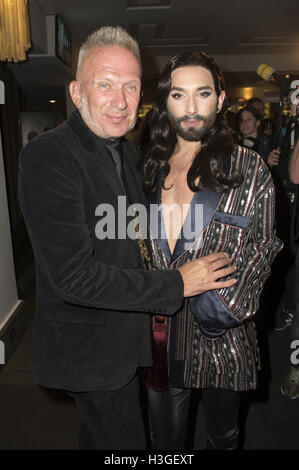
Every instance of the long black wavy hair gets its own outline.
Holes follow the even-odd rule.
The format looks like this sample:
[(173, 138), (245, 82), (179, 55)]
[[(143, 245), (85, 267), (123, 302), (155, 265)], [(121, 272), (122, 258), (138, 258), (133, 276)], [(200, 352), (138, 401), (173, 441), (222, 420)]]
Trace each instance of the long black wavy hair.
[[(174, 70), (180, 67), (193, 66), (200, 66), (210, 71), (212, 76), (216, 93), (218, 97), (224, 88), (224, 80), (221, 72), (214, 59), (202, 52), (188, 52), (172, 57), (163, 71), (158, 84), (156, 102), (144, 127), (140, 142), (142, 155), (140, 166), (144, 190), (148, 193), (156, 188), (157, 176), (161, 169), (164, 170), (163, 175), (165, 180), (170, 170), (169, 159), (173, 153), (177, 142), (177, 135), (170, 122), (167, 109), (167, 102), (171, 87), (171, 75)], [(217, 192), (227, 191), (240, 185), (242, 181), (242, 175), (238, 172), (229, 175), (230, 161), (235, 144), (226, 124), (227, 98), (225, 98), (222, 108), (216, 117), (214, 124), (201, 139), (201, 148), (195, 157), (187, 175), (187, 184), (194, 193), (200, 189), (194, 182), (199, 176), (203, 186)]]

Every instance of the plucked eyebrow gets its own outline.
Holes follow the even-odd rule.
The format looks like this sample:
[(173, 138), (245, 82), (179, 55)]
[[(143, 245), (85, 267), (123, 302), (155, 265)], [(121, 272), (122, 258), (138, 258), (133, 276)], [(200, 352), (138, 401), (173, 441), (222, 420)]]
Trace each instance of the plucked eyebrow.
[[(202, 86), (197, 88), (196, 91), (208, 90), (213, 91), (212, 87), (211, 87), (207, 85), (206, 86)], [(186, 89), (179, 87), (176, 86), (172, 87), (170, 91), (172, 92), (173, 91), (179, 91), (184, 92), (185, 90)]]

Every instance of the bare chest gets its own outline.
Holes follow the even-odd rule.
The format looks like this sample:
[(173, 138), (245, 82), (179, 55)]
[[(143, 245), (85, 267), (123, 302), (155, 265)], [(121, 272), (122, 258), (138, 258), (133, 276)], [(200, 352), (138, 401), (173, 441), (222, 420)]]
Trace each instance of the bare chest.
[(163, 186), (170, 189), (162, 189), (161, 199), (162, 205), (162, 210), (165, 230), (170, 250), (172, 254), (186, 217), (194, 194), (187, 185), (187, 172), (174, 172), (169, 174)]

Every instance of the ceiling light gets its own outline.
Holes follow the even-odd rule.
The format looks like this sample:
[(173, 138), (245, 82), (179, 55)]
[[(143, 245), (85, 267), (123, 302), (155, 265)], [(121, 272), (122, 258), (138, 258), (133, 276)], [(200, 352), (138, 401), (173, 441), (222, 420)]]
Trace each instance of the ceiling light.
[(51, 99), (50, 101), (49, 99), (49, 103), (53, 104), (57, 102), (56, 101), (55, 99)]
[(251, 87), (245, 87), (244, 86), (242, 95), (245, 100), (248, 100), (252, 98), (253, 96), (253, 88)]

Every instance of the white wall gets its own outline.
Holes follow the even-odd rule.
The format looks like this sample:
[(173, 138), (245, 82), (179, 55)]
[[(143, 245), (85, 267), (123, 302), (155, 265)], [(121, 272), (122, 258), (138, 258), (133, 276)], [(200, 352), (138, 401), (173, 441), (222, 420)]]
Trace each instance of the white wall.
[(14, 311), (15, 308), (19, 303), (17, 292), (14, 267), (12, 249), (10, 227), (8, 210), (6, 189), (4, 169), (2, 147), (1, 132), (0, 134), (0, 331), (6, 322), (6, 321)]

